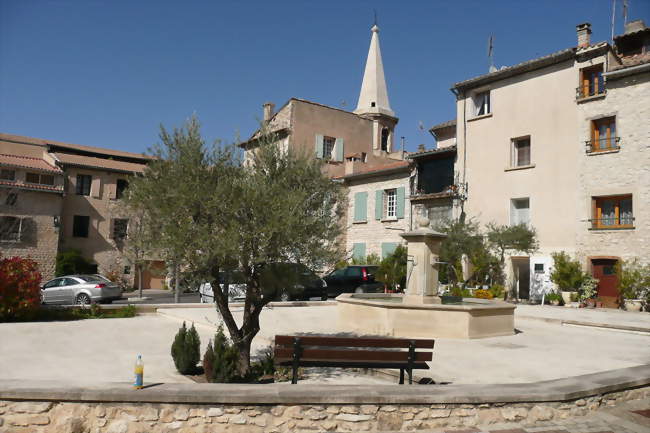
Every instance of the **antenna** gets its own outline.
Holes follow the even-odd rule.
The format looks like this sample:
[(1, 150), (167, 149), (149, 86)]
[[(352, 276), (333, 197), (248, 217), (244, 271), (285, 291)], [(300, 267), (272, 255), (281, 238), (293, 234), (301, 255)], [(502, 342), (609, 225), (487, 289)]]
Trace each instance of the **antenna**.
[(374, 25), (377, 26), (378, 24), (377, 14), (376, 9), (373, 9), (374, 15)]
[(615, 16), (616, 4), (616, 0), (612, 0), (612, 11), (611, 30), (611, 39), (612, 43), (613, 43), (615, 28)]
[(628, 0), (623, 0), (623, 10), (622, 10), (624, 21), (624, 27), (627, 23), (628, 15)]
[(493, 72), (496, 71), (496, 67), (495, 67), (493, 59), (494, 45), (494, 35), (490, 35), (488, 42), (488, 57), (489, 63), (488, 68), (489, 72)]

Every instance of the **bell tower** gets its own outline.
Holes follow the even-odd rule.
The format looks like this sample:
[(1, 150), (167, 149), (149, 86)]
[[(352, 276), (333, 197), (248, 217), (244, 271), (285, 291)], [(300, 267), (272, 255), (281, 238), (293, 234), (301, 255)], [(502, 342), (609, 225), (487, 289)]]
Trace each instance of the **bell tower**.
[(375, 24), (371, 29), (371, 40), (358, 102), (354, 113), (373, 121), (373, 138), (372, 149), (373, 153), (378, 154), (385, 152), (389, 153), (397, 151), (394, 139), (394, 129), (398, 119), (390, 107), (379, 41), (379, 27)]

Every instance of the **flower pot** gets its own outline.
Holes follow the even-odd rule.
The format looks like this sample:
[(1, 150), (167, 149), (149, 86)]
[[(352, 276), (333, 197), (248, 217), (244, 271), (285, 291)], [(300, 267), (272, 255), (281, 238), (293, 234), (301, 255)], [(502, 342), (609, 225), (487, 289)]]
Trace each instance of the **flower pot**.
[(566, 291), (561, 291), (561, 295), (565, 306), (570, 306), (571, 302), (571, 294), (574, 292)]
[(558, 306), (560, 305), (560, 301), (558, 300), (553, 300), (549, 303), (552, 303), (550, 304), (554, 306)]
[(587, 299), (585, 302), (587, 308), (595, 308), (596, 304), (596, 300), (594, 299)]
[(633, 312), (640, 312), (642, 307), (643, 301), (640, 299), (625, 299), (624, 304), (625, 310)]

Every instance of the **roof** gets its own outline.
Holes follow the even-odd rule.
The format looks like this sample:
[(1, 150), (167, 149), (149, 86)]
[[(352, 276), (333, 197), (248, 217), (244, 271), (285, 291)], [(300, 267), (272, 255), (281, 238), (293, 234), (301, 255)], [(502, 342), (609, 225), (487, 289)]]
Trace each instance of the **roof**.
[(632, 35), (636, 35), (642, 33), (646, 33), (644, 32), (650, 33), (650, 27), (643, 27), (645, 28), (640, 28), (636, 30), (628, 32), (618, 35), (614, 37), (614, 41), (618, 42), (619, 40), (627, 37)]
[(11, 181), (0, 180), (0, 187), (4, 186), (8, 186), (17, 188), (25, 190), (44, 191), (49, 192), (56, 192), (63, 193), (63, 185), (56, 186), (48, 185), (20, 183), (19, 182)]
[(144, 171), (146, 164), (140, 164), (104, 158), (98, 158), (80, 155), (58, 152), (52, 154), (63, 165), (86, 167), (102, 169), (106, 170), (133, 173), (140, 173)]
[(364, 170), (358, 171), (342, 176), (335, 177), (335, 179), (349, 179), (365, 177), (370, 177), (383, 175), (395, 173), (407, 170), (410, 166), (410, 163), (407, 161), (396, 161), (396, 162), (385, 164), (378, 166), (369, 167)]
[(429, 131), (434, 131), (454, 126), (456, 125), (456, 119), (452, 119), (435, 125), (430, 128)]
[(634, 66), (642, 65), (643, 64), (650, 63), (650, 53), (645, 53), (641, 54), (637, 54), (637, 55), (621, 57), (622, 65), (617, 65), (610, 68), (611, 71), (623, 69)]
[(59, 174), (63, 172), (57, 167), (51, 165), (42, 158), (31, 157), (7, 154), (0, 154), (0, 165), (5, 165), (15, 167), (31, 169)]
[(407, 157), (409, 159), (415, 159), (432, 155), (437, 155), (447, 153), (456, 153), (457, 149), (457, 145), (448, 146), (434, 149), (421, 151), (409, 154)]
[(141, 159), (145, 159), (147, 160), (154, 159), (154, 157), (148, 155), (109, 149), (75, 144), (37, 138), (10, 134), (0, 133), (0, 140), (44, 146), (48, 147), (53, 146), (63, 149), (75, 150), (77, 151), (117, 157)]
[(519, 74), (526, 72), (535, 70), (567, 60), (572, 58), (576, 52), (577, 48), (572, 47), (541, 57), (523, 62), (509, 67), (505, 67), (493, 72), (476, 77), (463, 81), (455, 83), (452, 89), (464, 89), (479, 86)]

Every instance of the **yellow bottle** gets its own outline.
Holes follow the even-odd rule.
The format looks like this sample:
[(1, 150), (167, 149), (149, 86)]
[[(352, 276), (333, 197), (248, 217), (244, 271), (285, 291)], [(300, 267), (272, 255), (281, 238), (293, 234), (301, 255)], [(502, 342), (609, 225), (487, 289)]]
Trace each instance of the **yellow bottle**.
[(143, 380), (144, 366), (141, 355), (138, 355), (135, 365), (135, 380), (133, 386), (136, 389), (142, 389), (143, 387)]

